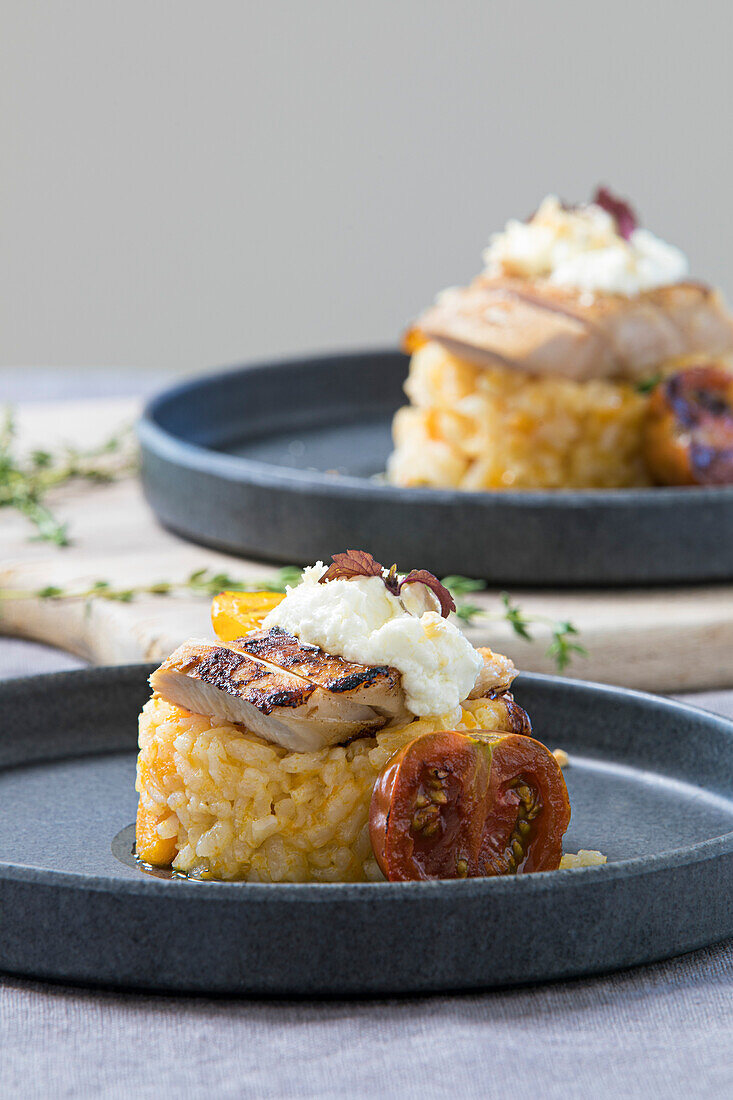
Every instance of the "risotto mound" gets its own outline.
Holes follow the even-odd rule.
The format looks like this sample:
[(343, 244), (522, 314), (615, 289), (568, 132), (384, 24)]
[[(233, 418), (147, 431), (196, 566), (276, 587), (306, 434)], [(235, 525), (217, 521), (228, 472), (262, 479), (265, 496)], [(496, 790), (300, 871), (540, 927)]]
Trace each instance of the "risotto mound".
[(516, 720), (505, 698), (470, 700), (463, 704), (459, 723), (454, 715), (418, 720), (350, 743), (309, 752), (292, 752), (241, 729), (189, 711), (153, 695), (141, 712), (139, 728), (137, 854), (143, 861), (201, 877), (228, 880), (314, 882), (382, 880), (371, 849), (368, 824), (370, 802), (375, 780), (388, 759), (414, 737), (440, 729), (512, 731)]
[(388, 475), (391, 482), (405, 486), (453, 487), (468, 490), (554, 488), (604, 488), (640, 486), (651, 484), (643, 456), (643, 427), (648, 398), (630, 382), (605, 380), (576, 381), (556, 376), (534, 376), (513, 368), (476, 366), (456, 357), (434, 340), (414, 351), (405, 390), (412, 403), (397, 412), (393, 426), (395, 449), (389, 460)]

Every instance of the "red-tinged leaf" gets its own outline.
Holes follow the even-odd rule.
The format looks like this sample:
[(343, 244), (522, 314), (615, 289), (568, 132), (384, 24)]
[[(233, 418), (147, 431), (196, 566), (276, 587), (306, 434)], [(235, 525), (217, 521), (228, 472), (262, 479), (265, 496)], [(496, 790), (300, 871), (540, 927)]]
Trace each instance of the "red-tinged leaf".
[(392, 566), (385, 577), (383, 568), (369, 552), (358, 550), (348, 550), (344, 553), (333, 555), (332, 563), (320, 579), (319, 584), (336, 579), (352, 579), (376, 576), (382, 579), (387, 589), (396, 596), (403, 586), (414, 583), (422, 583), (433, 592), (439, 603), (442, 616), (446, 618), (451, 612), (456, 610), (456, 605), (448, 589), (431, 573), (426, 570), (413, 570), (400, 582), (397, 572), (396, 565)]
[(383, 567), (378, 563), (370, 553), (360, 550), (347, 550), (346, 552), (333, 555), (332, 563), (320, 579), (319, 584), (336, 579), (350, 579), (360, 577), (382, 576)]
[(623, 200), (614, 196), (606, 187), (598, 187), (594, 196), (592, 202), (602, 208), (614, 218), (619, 235), (626, 240), (630, 239), (631, 235), (638, 226), (638, 220), (631, 206)]
[(442, 618), (447, 618), (450, 613), (456, 611), (456, 605), (450, 592), (433, 574), (424, 570), (412, 570), (403, 580), (400, 585), (400, 590), (403, 586), (413, 583), (422, 583), (432, 591), (439, 601)]

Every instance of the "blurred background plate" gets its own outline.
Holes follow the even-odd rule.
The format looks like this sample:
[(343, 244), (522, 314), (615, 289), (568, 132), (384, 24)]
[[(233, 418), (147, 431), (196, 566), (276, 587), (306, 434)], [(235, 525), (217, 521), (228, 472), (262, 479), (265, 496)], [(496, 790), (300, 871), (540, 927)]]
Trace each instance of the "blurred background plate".
[(368, 547), (378, 559), (408, 568), (425, 567), (439, 575), (460, 574), (503, 584), (542, 585), (619, 585), (730, 580), (733, 576), (733, 488), (666, 488), (617, 490), (486, 492), (397, 488), (380, 480), (391, 448), (391, 423), (395, 410), (407, 401), (402, 390), (409, 359), (396, 351), (352, 352), (243, 367), (174, 386), (150, 402), (139, 426), (146, 497), (163, 524), (187, 538), (223, 551), (285, 563), (327, 560), (336, 549)]

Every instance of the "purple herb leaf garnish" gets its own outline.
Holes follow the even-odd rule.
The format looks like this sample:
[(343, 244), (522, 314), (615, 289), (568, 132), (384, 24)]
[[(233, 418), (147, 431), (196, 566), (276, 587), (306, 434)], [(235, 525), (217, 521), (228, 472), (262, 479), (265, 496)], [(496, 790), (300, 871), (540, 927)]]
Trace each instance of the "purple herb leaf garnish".
[(333, 555), (332, 564), (319, 580), (319, 584), (336, 579), (350, 579), (361, 577), (382, 576), (383, 566), (374, 559), (370, 553), (360, 550), (347, 550), (346, 552)]
[(346, 552), (333, 555), (332, 563), (324, 574), (319, 579), (320, 584), (341, 578), (347, 580), (363, 577), (381, 577), (386, 587), (393, 595), (398, 596), (403, 586), (415, 583), (422, 583), (433, 592), (439, 602), (442, 617), (447, 618), (450, 613), (456, 610), (456, 605), (448, 589), (431, 573), (426, 570), (413, 570), (400, 581), (395, 564), (385, 576), (383, 567), (370, 553), (360, 550), (347, 550)]
[(614, 218), (619, 236), (628, 241), (639, 223), (634, 211), (628, 203), (621, 199), (616, 197), (606, 187), (598, 187), (592, 200), (593, 204), (598, 205)]
[(422, 583), (432, 591), (439, 601), (442, 618), (447, 618), (451, 612), (455, 612), (456, 606), (453, 597), (447, 588), (431, 573), (424, 570), (412, 570), (403, 580), (400, 585), (400, 590), (406, 585), (414, 583)]

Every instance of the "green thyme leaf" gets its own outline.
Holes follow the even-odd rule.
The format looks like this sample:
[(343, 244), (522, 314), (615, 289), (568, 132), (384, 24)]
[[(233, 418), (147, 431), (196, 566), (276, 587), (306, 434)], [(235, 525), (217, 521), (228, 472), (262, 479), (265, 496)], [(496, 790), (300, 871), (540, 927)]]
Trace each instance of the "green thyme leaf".
[(499, 595), (504, 609), (504, 618), (510, 625), (516, 634), (526, 640), (531, 641), (532, 637), (529, 628), (530, 620), (523, 612), (519, 606), (513, 603), (508, 593), (503, 592)]
[(472, 622), (483, 613), (483, 609), (477, 605), (469, 603), (465, 601), (460, 601), (456, 603), (455, 614), (459, 619), (468, 624)]
[(662, 380), (663, 376), (660, 371), (657, 373), (635, 383), (634, 387), (637, 393), (644, 395), (649, 395)]
[(74, 480), (85, 480), (92, 483), (107, 483), (136, 469), (137, 461), (131, 432), (117, 433), (99, 446), (85, 451), (67, 447), (55, 454), (47, 450), (37, 449), (24, 456), (16, 446), (16, 431), (12, 409), (6, 406), (0, 429), (0, 507), (11, 507), (24, 516), (35, 528), (34, 540), (46, 541), (60, 547), (68, 546), (71, 542), (67, 526), (57, 519), (46, 503), (46, 496), (51, 490)]
[(441, 582), (451, 593), (455, 599), (473, 592), (484, 590), (487, 586), (485, 581), (473, 579), (458, 575), (450, 575), (443, 578)]

